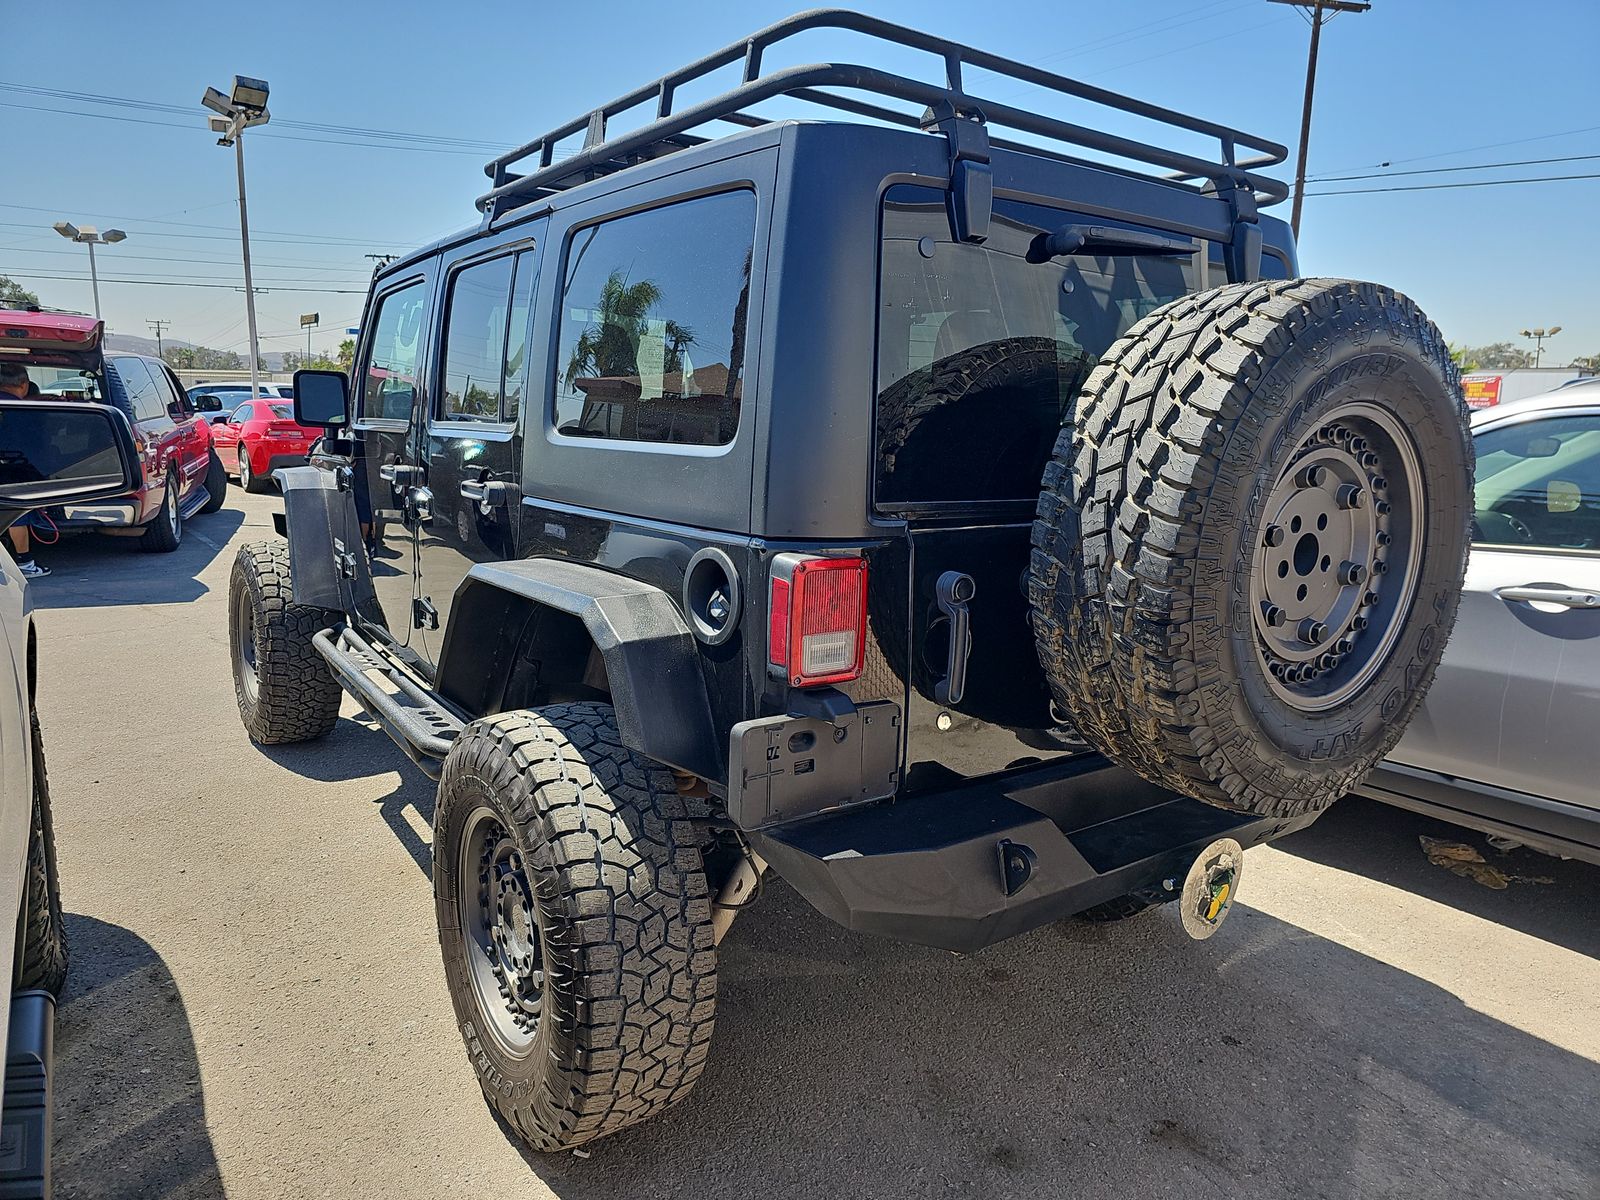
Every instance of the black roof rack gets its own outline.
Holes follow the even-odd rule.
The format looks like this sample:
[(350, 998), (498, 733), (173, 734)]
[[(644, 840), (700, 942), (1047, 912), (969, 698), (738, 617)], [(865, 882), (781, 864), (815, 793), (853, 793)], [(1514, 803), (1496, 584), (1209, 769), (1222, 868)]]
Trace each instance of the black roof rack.
[[(962, 186), (968, 212), (961, 236), (981, 241), (987, 224), (988, 146), (1134, 174), (1188, 189), (1196, 180), (1234, 205), (1236, 220), (1254, 225), (1256, 203), (1273, 204), (1287, 197), (1285, 185), (1254, 170), (1284, 162), (1288, 152), (1283, 145), (902, 26), (847, 10), (818, 9), (794, 15), (613, 100), (487, 163), (492, 189), (476, 201), (486, 221), (531, 200), (710, 139), (691, 131), (715, 121), (755, 128), (770, 122), (746, 111), (749, 106), (781, 95), (892, 124), (945, 133), (951, 140), (952, 175)], [(1064, 121), (973, 95), (963, 88), (963, 66), (984, 70), (1217, 141), (1216, 158), (1199, 157)], [(790, 67), (762, 74), (763, 53), (772, 46), (799, 33), (818, 28), (842, 29), (937, 55), (944, 59), (943, 83), (932, 83), (860, 65), (829, 63)], [(677, 89), (741, 59), (744, 77), (737, 88), (674, 112)], [(989, 139), (988, 123), (1038, 138), (1107, 154), (1154, 171), (1080, 159), (1032, 141)], [(656, 116), (650, 123), (611, 137), (607, 126), (612, 117), (654, 100)], [(920, 116), (835, 93), (840, 87), (925, 106)], [(554, 157), (558, 142), (584, 132), (583, 149), (559, 160)], [(532, 157), (534, 169), (518, 175), (511, 169)]]

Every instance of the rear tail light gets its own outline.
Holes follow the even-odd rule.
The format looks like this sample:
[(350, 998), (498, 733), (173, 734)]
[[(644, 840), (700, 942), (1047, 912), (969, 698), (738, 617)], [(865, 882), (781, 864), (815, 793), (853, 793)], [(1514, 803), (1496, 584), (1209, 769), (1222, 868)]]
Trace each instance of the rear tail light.
[(291, 421), (271, 421), (265, 428), (265, 432), (269, 434), (297, 434), (301, 432), (301, 427)]
[(866, 633), (867, 563), (861, 558), (826, 558), (784, 553), (773, 560), (769, 597), (769, 668), (771, 673), (801, 687), (843, 682), (857, 678), (862, 670)]

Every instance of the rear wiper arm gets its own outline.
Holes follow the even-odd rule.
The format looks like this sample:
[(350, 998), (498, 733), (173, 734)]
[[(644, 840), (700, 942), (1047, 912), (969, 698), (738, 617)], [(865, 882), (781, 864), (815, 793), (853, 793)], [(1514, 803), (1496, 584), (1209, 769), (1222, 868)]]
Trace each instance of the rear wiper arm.
[(1029, 263), (1044, 263), (1053, 258), (1077, 255), (1108, 255), (1131, 254), (1162, 256), (1188, 256), (1196, 252), (1196, 244), (1191, 240), (1123, 228), (1072, 224), (1050, 234), (1040, 233), (1031, 243), (1027, 256)]

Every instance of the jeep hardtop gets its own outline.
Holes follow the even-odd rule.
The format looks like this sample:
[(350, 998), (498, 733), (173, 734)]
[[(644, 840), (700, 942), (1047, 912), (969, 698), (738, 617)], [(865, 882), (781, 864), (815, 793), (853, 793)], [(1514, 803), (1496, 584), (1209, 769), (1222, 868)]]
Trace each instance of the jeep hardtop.
[[(536, 1148), (571, 1147), (651, 1115), (688, 1093), (708, 1054), (716, 995), (716, 944), (770, 870), (847, 927), (965, 952), (1071, 914), (1122, 917), (1172, 899), (1198, 937), (1213, 932), (1233, 901), (1245, 847), (1302, 827), (1385, 756), (1426, 688), (1452, 622), (1466, 552), (1470, 461), (1456, 373), (1437, 331), (1406, 298), (1375, 284), (1300, 278), (1288, 226), (1260, 210), (1287, 195), (1262, 169), (1285, 159), (1278, 144), (869, 17), (831, 10), (795, 16), (617, 99), (492, 162), (479, 222), (378, 270), (361, 326), (353, 377), (306, 370), (296, 375), (296, 419), (328, 431), (313, 465), (280, 471), (283, 539), (243, 547), (233, 568), (229, 619), (239, 711), (256, 742), (301, 741), (328, 733), (347, 692), (438, 785), (432, 870), (445, 970), (463, 1037), (491, 1104)], [(932, 55), (936, 82), (840, 62), (767, 69), (772, 48), (820, 26)], [(981, 70), (1159, 130), (1187, 151), (1111, 134), (974, 95), (962, 74)], [(855, 120), (765, 119), (752, 109), (776, 98)], [(731, 91), (682, 107), (678, 90), (731, 67)]]

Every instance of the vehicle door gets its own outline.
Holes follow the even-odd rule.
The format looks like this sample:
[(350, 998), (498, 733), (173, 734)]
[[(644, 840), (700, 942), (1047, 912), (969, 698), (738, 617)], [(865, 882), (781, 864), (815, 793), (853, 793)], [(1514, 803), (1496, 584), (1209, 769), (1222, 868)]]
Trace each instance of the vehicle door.
[[(891, 188), (883, 201), (874, 502), (878, 516), (905, 521), (910, 547), (909, 602), (900, 652), (909, 671), (907, 787), (933, 787), (1086, 749), (1082, 741), (1052, 706), (1033, 641), (1027, 597), (1032, 526), (1045, 467), (1080, 388), (1111, 343), (1148, 312), (1203, 285), (1208, 270), (1221, 283), (1220, 265), (1200, 262), (1215, 249), (1163, 231), (996, 197), (990, 235), (982, 245), (952, 239), (945, 192), (904, 183)], [(1042, 259), (1032, 251), (1037, 238), (1076, 221), (1158, 235), (1175, 244), (1162, 251), (1086, 254)], [(965, 687), (954, 698), (947, 683), (963, 654), (950, 635), (966, 624)], [(1264, 274), (1278, 269), (1279, 259), (1263, 257)], [(881, 572), (871, 590), (886, 595)]]
[(111, 388), (113, 403), (118, 403), (120, 390), (120, 405), (134, 427), (137, 443), (142, 445), (144, 475), (146, 483), (146, 511), (141, 516), (151, 515), (164, 500), (169, 467), (176, 472), (179, 465), (173, 462), (176, 423), (168, 412), (165, 402), (143, 359), (131, 356), (120, 356), (108, 360), (109, 373), (120, 387)]
[(372, 631), (402, 645), (409, 642), (414, 627), (417, 518), (428, 519), (431, 497), (422, 484), (423, 464), (419, 461), (420, 427), (426, 421), (428, 342), (436, 260), (429, 260), (382, 280), (370, 303), (355, 367), (355, 432), (372, 533), (372, 577), (383, 623)]
[(213, 445), (226, 466), (231, 470), (236, 469), (241, 440), (242, 428), (253, 416), (252, 404), (248, 402), (239, 405), (223, 420), (215, 424), (212, 431)]
[(1600, 405), (1540, 410), (1482, 424), (1475, 433), (1477, 460), (1474, 541), (1456, 625), (1433, 686), (1392, 757), (1394, 761), (1451, 776), (1593, 808), (1600, 808)]
[(170, 434), (171, 456), (177, 465), (182, 496), (189, 496), (195, 487), (203, 486), (208, 466), (208, 458), (211, 444), (203, 418), (196, 413), (177, 379), (166, 365), (157, 360), (144, 360), (158, 395), (158, 399), (172, 424)]
[(425, 446), (422, 484), (432, 495), (431, 519), (417, 524), (419, 585), (415, 622), (420, 637), (415, 647), (428, 661), (436, 663), (455, 589), (474, 563), (513, 557), (521, 508), (520, 471), (522, 441), (518, 421), (527, 390), (530, 303), (539, 270), (539, 245), (524, 231), (515, 243), (447, 265), (442, 282), (444, 298)]

